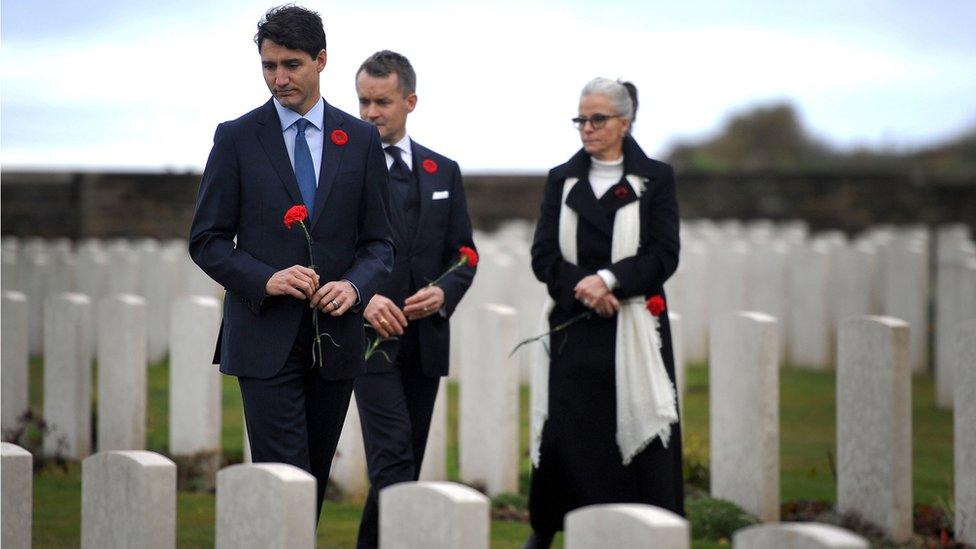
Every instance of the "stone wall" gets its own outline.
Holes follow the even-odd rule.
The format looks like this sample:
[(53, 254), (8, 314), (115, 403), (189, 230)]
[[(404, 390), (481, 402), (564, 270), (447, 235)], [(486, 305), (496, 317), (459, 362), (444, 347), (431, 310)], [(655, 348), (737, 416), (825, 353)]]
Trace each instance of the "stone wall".
[[(813, 230), (832, 228), (855, 232), (880, 223), (921, 223), (933, 226), (953, 222), (965, 222), (976, 228), (976, 173), (956, 174), (806, 171), (796, 172), (678, 173), (678, 204), (683, 218), (805, 220)], [(0, 199), (2, 235), (81, 238), (88, 237), (186, 237), (193, 212), (200, 174), (4, 172), (0, 176)], [(489, 230), (508, 218), (536, 219), (545, 178), (538, 174), (517, 175), (469, 175), (464, 179), (474, 226)]]

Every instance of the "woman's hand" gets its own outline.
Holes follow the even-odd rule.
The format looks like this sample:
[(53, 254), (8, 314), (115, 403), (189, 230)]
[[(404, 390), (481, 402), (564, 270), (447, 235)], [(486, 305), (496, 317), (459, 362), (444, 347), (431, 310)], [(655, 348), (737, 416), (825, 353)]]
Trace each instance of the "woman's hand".
[(620, 304), (617, 298), (611, 293), (607, 293), (594, 304), (593, 309), (602, 317), (607, 318), (611, 317), (618, 312), (620, 308)]
[(575, 298), (581, 302), (587, 307), (593, 309), (599, 300), (610, 293), (610, 289), (606, 285), (600, 276), (593, 274), (585, 277), (578, 282), (574, 289)]

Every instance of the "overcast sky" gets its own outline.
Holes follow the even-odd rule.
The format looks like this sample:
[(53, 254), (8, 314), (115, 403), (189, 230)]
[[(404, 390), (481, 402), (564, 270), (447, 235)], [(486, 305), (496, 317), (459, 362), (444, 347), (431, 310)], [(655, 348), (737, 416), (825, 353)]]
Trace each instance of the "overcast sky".
[[(324, 97), (333, 105), (356, 114), (354, 72), (365, 57), (379, 49), (392, 49), (409, 56), (418, 73), (418, 105), (407, 126), (414, 139), (458, 160), (467, 172), (509, 171), (540, 172), (567, 159), (580, 145), (569, 119), (575, 115), (580, 87), (593, 76), (624, 77), (638, 84), (642, 104), (634, 134), (650, 155), (663, 155), (674, 141), (704, 137), (717, 130), (729, 115), (755, 105), (790, 99), (815, 135), (839, 146), (863, 145), (905, 148), (947, 139), (976, 124), (976, 2), (968, 0), (921, 2), (912, 0), (731, 1), (536, 2), (316, 1), (303, 4), (323, 14), (330, 54), (322, 80)], [(268, 99), (253, 38), (256, 23), (270, 3), (250, 0), (116, 0), (84, 1), (18, 0), (2, 2), (0, 147), (3, 169), (202, 170), (217, 123), (240, 116)]]

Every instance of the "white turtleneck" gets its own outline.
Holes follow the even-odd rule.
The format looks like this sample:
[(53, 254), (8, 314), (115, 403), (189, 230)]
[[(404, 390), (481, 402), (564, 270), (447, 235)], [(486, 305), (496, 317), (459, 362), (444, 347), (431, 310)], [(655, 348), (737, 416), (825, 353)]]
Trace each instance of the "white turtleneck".
[[(613, 161), (603, 161), (591, 156), (591, 167), (589, 173), (589, 181), (594, 194), (597, 199), (601, 198), (609, 189), (621, 181), (624, 176), (623, 156)], [(601, 278), (610, 290), (616, 289), (619, 284), (614, 274), (609, 270), (605, 268), (598, 270), (597, 273)]]
[(589, 181), (595, 196), (599, 199), (613, 186), (620, 182), (624, 175), (623, 156), (613, 161), (603, 161), (591, 156), (591, 167), (589, 173)]

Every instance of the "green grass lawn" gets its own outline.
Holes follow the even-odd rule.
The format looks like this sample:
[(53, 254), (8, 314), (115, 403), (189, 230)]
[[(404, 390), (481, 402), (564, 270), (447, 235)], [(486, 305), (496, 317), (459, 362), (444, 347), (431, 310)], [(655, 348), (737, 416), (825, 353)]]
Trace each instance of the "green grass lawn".
[[(830, 468), (830, 458), (835, 452), (834, 374), (785, 369), (781, 373), (780, 393), (781, 451), (781, 496), (783, 500), (808, 499), (834, 501), (836, 485)], [(913, 378), (914, 496), (916, 503), (941, 504), (951, 500), (952, 472), (952, 413), (935, 409), (933, 383), (930, 376)], [(80, 465), (71, 463), (66, 472), (50, 466), (34, 477), (34, 547), (77, 547), (80, 539)], [(708, 463), (708, 377), (706, 367), (699, 365), (688, 369), (684, 425), (686, 457)], [(181, 547), (212, 547), (214, 535), (214, 494), (182, 491), (178, 495), (178, 542)], [(147, 449), (166, 454), (168, 442), (168, 366), (164, 363), (149, 368)], [(327, 501), (317, 537), (320, 547), (354, 548), (361, 506), (354, 503)], [(225, 461), (240, 462), (242, 454), (242, 415), (240, 397), (234, 378), (223, 377), (222, 443)], [(528, 524), (506, 521), (492, 521), (491, 544), (494, 549), (519, 547), (529, 532)], [(457, 385), (449, 386), (448, 415), (448, 477), (458, 480), (457, 426), (458, 394)], [(521, 463), (522, 492), (526, 490), (530, 466), (528, 458), (528, 390), (522, 388)], [(42, 366), (39, 360), (31, 363), (31, 404), (37, 411), (42, 410)], [(694, 539), (695, 548), (722, 547), (721, 540)], [(557, 538), (557, 547), (562, 547), (561, 538)]]

